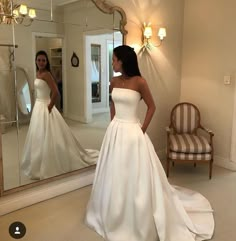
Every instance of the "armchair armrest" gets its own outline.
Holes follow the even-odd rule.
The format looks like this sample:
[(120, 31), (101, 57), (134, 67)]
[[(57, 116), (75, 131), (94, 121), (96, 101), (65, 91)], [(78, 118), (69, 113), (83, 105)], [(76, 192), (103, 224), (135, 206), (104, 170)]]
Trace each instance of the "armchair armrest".
[(172, 127), (171, 126), (167, 126), (165, 129), (168, 137), (169, 135), (174, 133), (174, 131)]
[(209, 129), (202, 126), (198, 127), (200, 128), (206, 132), (212, 137), (214, 136), (214, 135), (213, 131)]
[(168, 126), (165, 128), (167, 133), (170, 134), (171, 132), (171, 130), (169, 126)]
[(212, 130), (211, 132), (211, 130), (200, 125), (200, 127), (198, 127), (204, 131), (209, 134), (209, 139), (210, 137), (209, 144), (211, 145), (212, 149), (212, 154), (213, 152), (213, 138), (214, 134)]

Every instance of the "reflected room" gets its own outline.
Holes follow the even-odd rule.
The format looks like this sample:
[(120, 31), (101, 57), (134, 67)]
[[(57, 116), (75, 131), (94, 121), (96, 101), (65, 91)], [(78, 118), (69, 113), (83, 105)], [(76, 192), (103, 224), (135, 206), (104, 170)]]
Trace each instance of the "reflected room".
[[(72, 1), (66, 4), (53, 0), (51, 5), (49, 0), (48, 5), (43, 7), (36, 1), (27, 1), (29, 9), (34, 9), (36, 16), (32, 19), (26, 16), (21, 21), (13, 18), (6, 22), (1, 18), (0, 33), (0, 120), (2, 149), (1, 153), (2, 159), (2, 168), (3, 193), (22, 186), (31, 187), (44, 180), (33, 180), (26, 176), (21, 168), (21, 162), (26, 138), (36, 97), (34, 82), (36, 76), (35, 55), (39, 50), (43, 50), (47, 53), (51, 67), (51, 73), (57, 86), (59, 93), (55, 106), (80, 144), (85, 148), (99, 150), (107, 126), (110, 120), (109, 105), (109, 82), (113, 75), (111, 59), (113, 47), (124, 43), (124, 27), (121, 28), (122, 14), (115, 9), (104, 7), (103, 12), (101, 1), (86, 0)], [(64, 173), (58, 173), (55, 178), (63, 177)], [(72, 174), (76, 172), (76, 168), (71, 170)], [(52, 176), (47, 181), (53, 180)]]

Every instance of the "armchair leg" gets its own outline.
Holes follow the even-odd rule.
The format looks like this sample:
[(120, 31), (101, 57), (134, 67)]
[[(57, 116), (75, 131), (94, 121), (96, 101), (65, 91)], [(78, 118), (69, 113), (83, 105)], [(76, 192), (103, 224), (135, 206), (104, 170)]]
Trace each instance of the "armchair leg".
[(213, 178), (212, 177), (212, 172), (213, 164), (213, 160), (210, 160), (209, 167), (209, 179)]
[(166, 168), (166, 174), (168, 178), (169, 176), (169, 163), (170, 165), (169, 161), (170, 162), (168, 158), (167, 157)]

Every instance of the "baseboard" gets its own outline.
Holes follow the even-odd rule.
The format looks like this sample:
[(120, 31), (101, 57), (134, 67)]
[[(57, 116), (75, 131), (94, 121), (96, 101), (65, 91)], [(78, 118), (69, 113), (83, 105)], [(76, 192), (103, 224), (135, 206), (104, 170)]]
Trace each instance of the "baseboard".
[(110, 111), (110, 109), (105, 107), (101, 108), (93, 108), (92, 111), (93, 114), (104, 113), (106, 113)]
[(79, 116), (71, 114), (64, 114), (66, 115), (62, 115), (66, 118), (74, 121), (78, 121), (84, 123), (89, 123), (93, 120), (91, 119), (86, 119), (86, 117), (84, 116)]
[(215, 165), (228, 169), (232, 171), (236, 171), (236, 162), (234, 162), (229, 159), (228, 159), (215, 155), (214, 158), (214, 165)]
[(89, 171), (81, 173), (77, 175), (72, 176), (46, 184), (42, 185), (12, 194), (7, 195), (0, 198), (0, 216), (4, 215), (9, 213), (23, 208), (58, 196), (75, 190), (88, 185), (92, 184), (94, 176), (94, 170), (89, 170)]

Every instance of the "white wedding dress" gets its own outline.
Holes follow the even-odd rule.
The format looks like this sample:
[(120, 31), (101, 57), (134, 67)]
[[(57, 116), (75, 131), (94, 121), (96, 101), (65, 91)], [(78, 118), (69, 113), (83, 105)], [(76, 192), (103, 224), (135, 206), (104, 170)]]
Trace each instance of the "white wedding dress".
[(112, 92), (112, 96), (115, 106), (116, 113), (114, 118), (109, 125), (102, 144), (96, 170), (91, 196), (87, 208), (85, 223), (99, 234), (106, 240), (111, 241), (185, 241), (207, 240), (212, 237), (214, 229), (213, 211), (207, 199), (200, 194), (194, 191), (170, 185), (152, 144), (147, 134), (143, 134), (140, 124), (137, 118), (137, 110), (140, 99), (140, 94), (134, 90), (118, 88), (114, 88)]
[(50, 89), (47, 83), (41, 79), (36, 79), (34, 83), (36, 92), (36, 99), (32, 114), (28, 131), (24, 147), (21, 165), (21, 169), (24, 173), (26, 175), (32, 179), (42, 179), (47, 178), (88, 166), (96, 163), (99, 152), (95, 150), (84, 149), (79, 143), (55, 106), (52, 109), (50, 114), (48, 110), (48, 105), (50, 102)]

